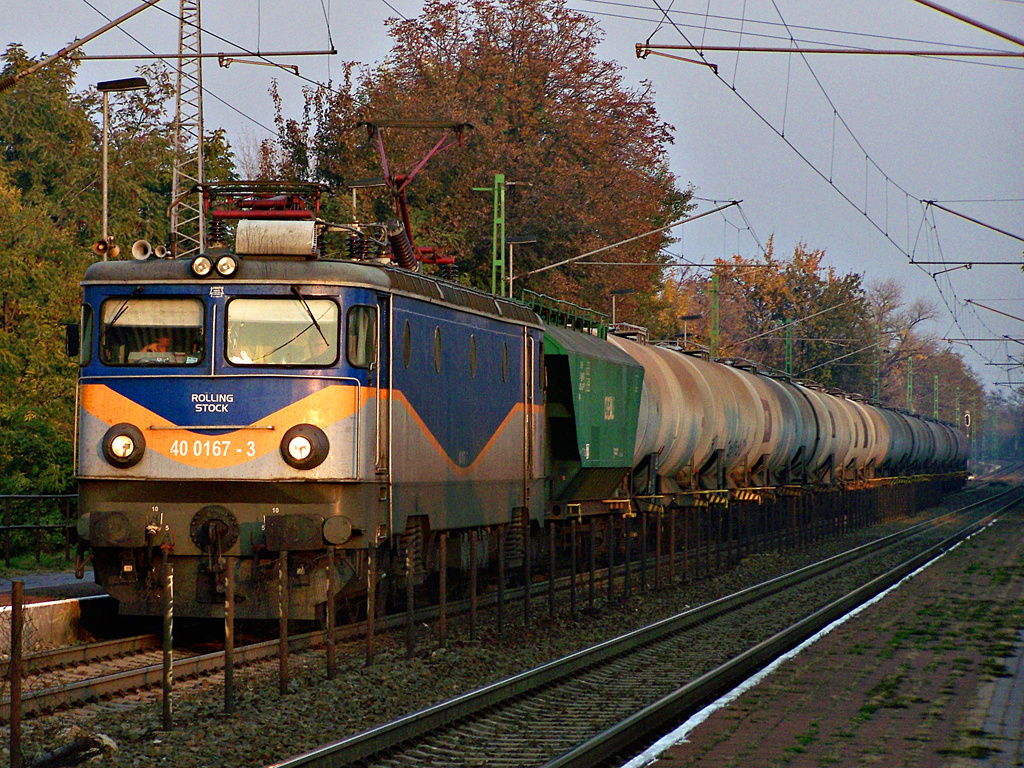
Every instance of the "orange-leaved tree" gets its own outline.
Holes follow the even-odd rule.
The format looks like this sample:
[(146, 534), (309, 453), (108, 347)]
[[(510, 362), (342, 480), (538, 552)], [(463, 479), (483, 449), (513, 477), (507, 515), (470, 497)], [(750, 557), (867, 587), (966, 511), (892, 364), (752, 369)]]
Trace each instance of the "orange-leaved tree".
[[(489, 288), (492, 235), (492, 196), (471, 190), (491, 186), (497, 172), (513, 183), (506, 200), (507, 233), (536, 235), (536, 243), (515, 249), (516, 285), (606, 309), (610, 288), (634, 288), (634, 303), (654, 296), (661, 285), (661, 268), (568, 265), (530, 276), (532, 270), (656, 229), (680, 217), (688, 208), (689, 193), (680, 191), (667, 165), (666, 148), (672, 141), (671, 128), (658, 117), (649, 83), (632, 89), (623, 82), (618, 64), (601, 60), (595, 52), (602, 33), (590, 17), (566, 7), (564, 0), (476, 0), (466, 3), (431, 0), (418, 18), (387, 22), (395, 46), (384, 62), (356, 77), (350, 67), (338, 88), (310, 90), (302, 120), (278, 119), (287, 172), (344, 186), (357, 179), (381, 175), (379, 154), (360, 123), (453, 121), (471, 124), (460, 147), (439, 152), (408, 189), (416, 244), (443, 246), (460, 261), (463, 281)], [(388, 160), (399, 170), (411, 170), (440, 137), (440, 128), (385, 131)], [(661, 262), (666, 235), (649, 237), (607, 252), (615, 262)], [(387, 216), (386, 204), (371, 211), (360, 210), (360, 218)]]

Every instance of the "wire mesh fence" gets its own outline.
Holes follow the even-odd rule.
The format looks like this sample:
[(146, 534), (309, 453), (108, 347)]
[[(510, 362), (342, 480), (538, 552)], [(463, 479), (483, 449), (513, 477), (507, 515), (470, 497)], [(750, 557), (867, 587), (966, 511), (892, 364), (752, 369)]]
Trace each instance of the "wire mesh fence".
[(49, 609), (37, 607), (23, 598), (23, 604), (20, 612), (21, 626), (16, 626), (17, 615), (12, 605), (0, 606), (0, 679), (0, 723), (8, 723), (10, 718), (11, 683), (13, 674), (14, 639), (20, 636), (21, 660), (20, 675), (22, 696), (26, 697), (63, 684), (60, 669), (50, 669), (35, 663), (35, 656), (54, 647), (53, 616)]

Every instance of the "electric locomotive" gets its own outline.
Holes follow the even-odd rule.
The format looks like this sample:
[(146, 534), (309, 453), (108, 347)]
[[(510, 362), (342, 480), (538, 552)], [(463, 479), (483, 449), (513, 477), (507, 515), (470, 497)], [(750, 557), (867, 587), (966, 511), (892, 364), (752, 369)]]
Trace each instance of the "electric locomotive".
[[(224, 569), (234, 568), (238, 617), (276, 618), (277, 557), (287, 551), (291, 617), (313, 619), (328, 598), (325, 549), (368, 550), (401, 535), (404, 542), (418, 541), (424, 532), (542, 516), (544, 433), (539, 427), (542, 328), (537, 316), (522, 305), (379, 263), (318, 259), (325, 224), (317, 219), (313, 185), (295, 195), (240, 186), (224, 217), (237, 226), (234, 249), (214, 246), (192, 260), (156, 258), (146, 244), (136, 244), (136, 260), (99, 262), (87, 269), (84, 280), (77, 450), (81, 538), (90, 549), (96, 575), (126, 614), (157, 613), (163, 557), (173, 565), (177, 613), (216, 617), (222, 609)], [(342, 589), (354, 582), (356, 558), (339, 558), (335, 576)]]

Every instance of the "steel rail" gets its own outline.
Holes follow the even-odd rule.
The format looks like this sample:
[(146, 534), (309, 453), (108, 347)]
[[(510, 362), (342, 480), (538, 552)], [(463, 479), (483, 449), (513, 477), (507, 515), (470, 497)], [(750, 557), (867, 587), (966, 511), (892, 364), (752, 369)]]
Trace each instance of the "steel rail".
[[(41, 690), (22, 696), (22, 712), (26, 714), (60, 708), (106, 696), (153, 686), (161, 683), (163, 668), (161, 663)], [(174, 678), (188, 678), (217, 671), (224, 667), (224, 651), (215, 652), (174, 660), (173, 665)], [(235, 663), (241, 665), (275, 657), (279, 654), (280, 640), (275, 639), (235, 648)], [(288, 645), (290, 651), (300, 651), (320, 646), (326, 640), (324, 630), (289, 636)], [(365, 621), (335, 629), (335, 639), (347, 639), (359, 637), (365, 632)], [(407, 620), (405, 613), (393, 615), (378, 621), (378, 628), (390, 629), (404, 626)], [(10, 715), (10, 700), (1, 700), (0, 705), (0, 722), (7, 722)], [(417, 619), (435, 617), (439, 609), (435, 607), (417, 611)], [(56, 655), (65, 654), (71, 657), (83, 653), (76, 646), (51, 652)], [(115, 655), (98, 651), (95, 660)], [(480, 599), (482, 605), (497, 599), (489, 594), (489, 600)], [(463, 604), (468, 607), (468, 600), (453, 604), (456, 609)], [(160, 648), (160, 638), (156, 638), (155, 648)], [(92, 660), (79, 656), (78, 661)], [(136, 651), (148, 650), (141, 645)]]
[[(22, 673), (29, 673), (65, 667), (75, 664), (83, 664), (133, 653), (160, 648), (160, 637), (154, 634), (137, 636), (63, 647), (24, 655)], [(0, 661), (0, 679), (5, 678), (9, 671), (9, 661)]]
[[(69, 705), (161, 684), (164, 664), (160, 663), (42, 690), (22, 697), (22, 711), (26, 714), (65, 707)], [(188, 678), (221, 670), (224, 665), (224, 651), (218, 651), (175, 660), (173, 664), (174, 678)], [(278, 654), (279, 640), (273, 640), (235, 648), (235, 664), (244, 664), (274, 657)], [(289, 649), (300, 650), (316, 646), (322, 639), (324, 632), (313, 632), (289, 638)], [(0, 706), (0, 721), (6, 721), (10, 711), (10, 701), (1, 701)]]
[(545, 764), (541, 768), (589, 768), (620, 754), (634, 745), (650, 743), (653, 739), (734, 687), (839, 618), (896, 584), (915, 571), (936, 559), (954, 546), (985, 527), (1001, 513), (1021, 503), (1019, 496), (1001, 508), (966, 526), (956, 533), (775, 635), (579, 745), (571, 751)]
[(1016, 489), (1010, 489), (995, 497), (987, 498), (819, 562), (657, 622), (653, 624), (411, 714), (369, 730), (274, 764), (268, 768), (332, 768), (349, 764), (396, 747), (410, 740), (549, 684), (571, 677), (584, 670), (673, 634), (678, 633), (756, 601), (807, 579), (817, 576), (900, 542), (926, 527), (938, 525), (945, 518), (1003, 498)]

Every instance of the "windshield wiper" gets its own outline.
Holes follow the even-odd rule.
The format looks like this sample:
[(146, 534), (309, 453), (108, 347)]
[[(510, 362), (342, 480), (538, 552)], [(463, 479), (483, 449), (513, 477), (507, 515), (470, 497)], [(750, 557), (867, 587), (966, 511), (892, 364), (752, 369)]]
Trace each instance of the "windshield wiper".
[(112, 327), (128, 308), (130, 301), (134, 298), (143, 290), (143, 286), (137, 286), (129, 296), (125, 298), (124, 302), (119, 307), (111, 320), (106, 327), (108, 328)]
[(313, 313), (299, 289), (297, 285), (292, 285), (289, 289), (296, 295), (311, 321), (321, 337), (326, 347), (330, 349), (330, 343)]

